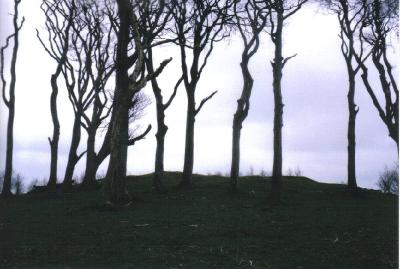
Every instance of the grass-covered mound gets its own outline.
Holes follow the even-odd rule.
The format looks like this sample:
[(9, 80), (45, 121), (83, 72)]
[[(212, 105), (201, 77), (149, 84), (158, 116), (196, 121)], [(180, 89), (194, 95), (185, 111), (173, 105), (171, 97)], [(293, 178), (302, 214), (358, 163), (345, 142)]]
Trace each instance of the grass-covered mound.
[[(240, 192), (234, 195), (230, 193), (227, 177), (194, 175), (195, 189), (188, 191), (172, 189), (166, 194), (157, 194), (152, 190), (151, 175), (128, 178), (129, 191), (138, 199), (130, 207), (113, 209), (104, 205), (101, 191), (78, 191), (55, 198), (46, 198), (39, 194), (24, 195), (10, 200), (0, 201), (0, 268), (137, 268), (141, 269), (194, 268), (286, 268), (290, 269), (325, 268), (398, 268), (398, 200), (396, 196), (382, 194), (375, 191), (362, 191), (356, 199), (347, 193), (343, 185), (318, 183), (306, 178), (287, 177), (284, 181), (284, 202), (282, 206), (269, 207), (266, 200), (271, 179), (259, 177), (245, 177), (240, 180)], [(179, 181), (180, 174), (168, 173), (165, 181), (171, 187)]]

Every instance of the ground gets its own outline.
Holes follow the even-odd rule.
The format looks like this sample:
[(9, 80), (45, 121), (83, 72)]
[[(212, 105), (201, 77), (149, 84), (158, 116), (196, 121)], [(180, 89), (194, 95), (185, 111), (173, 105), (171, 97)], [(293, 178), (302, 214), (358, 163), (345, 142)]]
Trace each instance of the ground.
[(303, 177), (285, 177), (283, 205), (270, 207), (267, 200), (271, 178), (253, 176), (240, 178), (240, 193), (230, 194), (228, 179), (220, 176), (194, 176), (195, 188), (190, 191), (171, 188), (180, 181), (180, 173), (168, 173), (165, 180), (171, 190), (166, 194), (156, 194), (152, 189), (151, 176), (128, 177), (129, 192), (137, 198), (131, 206), (117, 209), (105, 206), (101, 190), (86, 192), (78, 190), (70, 194), (49, 198), (39, 194), (23, 195), (10, 200), (0, 201), (0, 268), (138, 268), (142, 269), (221, 268), (263, 268), (268, 269), (349, 268), (398, 268), (398, 197), (364, 189), (357, 198), (349, 195), (343, 185), (318, 183)]

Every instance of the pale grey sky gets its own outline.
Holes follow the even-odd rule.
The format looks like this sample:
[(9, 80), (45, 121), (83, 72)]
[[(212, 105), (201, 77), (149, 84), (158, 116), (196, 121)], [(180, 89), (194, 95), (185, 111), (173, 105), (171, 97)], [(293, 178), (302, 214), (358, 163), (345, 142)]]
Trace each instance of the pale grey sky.
[[(284, 169), (300, 167), (304, 175), (322, 182), (346, 182), (347, 156), (347, 77), (344, 62), (340, 51), (336, 16), (317, 10), (315, 6), (309, 5), (294, 16), (285, 29), (285, 56), (299, 54), (285, 66), (283, 81), (284, 117), (283, 137)], [(44, 18), (39, 7), (41, 0), (23, 0), (21, 6), (21, 14), (26, 16), (26, 24), (21, 32), (20, 47), (17, 65), (17, 86), (15, 127), (14, 170), (20, 172), (27, 180), (48, 178), (50, 153), (47, 138), (52, 132), (49, 104), (50, 76), (54, 70), (54, 64), (41, 47), (35, 36), (35, 28), (40, 28)], [(241, 73), (239, 66), (242, 44), (238, 36), (233, 36), (230, 40), (217, 45), (200, 81), (196, 95), (198, 101), (217, 89), (217, 95), (207, 103), (196, 119), (195, 132), (195, 150), (194, 173), (227, 173), (230, 169), (232, 120), (242, 85)], [(251, 69), (255, 80), (249, 115), (243, 126), (241, 142), (241, 172), (247, 173), (251, 166), (256, 174), (262, 169), (272, 171), (272, 130), (273, 114), (272, 73), (270, 65), (273, 49), (268, 36), (263, 35), (261, 48), (251, 62)], [(391, 166), (398, 160), (395, 144), (388, 136), (386, 128), (379, 118), (360, 79), (357, 83), (356, 101), (360, 108), (356, 122), (357, 132), (357, 180), (361, 187), (374, 187), (381, 171), (387, 166)], [(179, 88), (178, 95), (166, 113), (166, 123), (170, 127), (166, 137), (165, 170), (181, 171), (183, 164), (185, 120), (186, 116), (186, 95), (183, 88)], [(154, 165), (156, 116), (154, 102), (146, 111), (146, 115), (141, 121), (144, 128), (150, 122), (154, 127), (146, 139), (129, 150), (128, 169), (130, 174), (151, 173)], [(72, 126), (71, 106), (65, 92), (61, 89), (58, 100), (61, 131), (59, 166), (59, 178), (63, 178)], [(165, 91), (166, 97), (171, 92), (174, 82), (179, 76), (179, 55), (174, 47), (164, 47), (156, 50), (157, 61), (173, 56), (173, 61), (160, 76), (160, 84)], [(0, 0), (0, 41), (2, 45), (10, 29), (12, 0)], [(4, 167), (6, 112), (1, 103), (0, 170)], [(75, 174), (79, 176), (83, 172), (84, 160), (80, 160)], [(144, 91), (152, 98), (152, 91), (148, 86)], [(84, 148), (86, 141), (84, 135), (80, 144)]]

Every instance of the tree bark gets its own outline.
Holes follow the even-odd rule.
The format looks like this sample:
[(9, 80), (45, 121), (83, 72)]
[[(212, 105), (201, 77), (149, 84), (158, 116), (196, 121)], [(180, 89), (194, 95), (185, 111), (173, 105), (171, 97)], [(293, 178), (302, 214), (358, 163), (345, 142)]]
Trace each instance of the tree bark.
[(183, 188), (192, 188), (193, 186), (192, 182), (192, 178), (194, 158), (194, 136), (195, 114), (196, 114), (195, 103), (194, 93), (190, 89), (187, 92), (187, 97), (188, 101), (187, 110), (186, 132), (185, 143), (185, 152), (184, 159), (183, 176), (181, 181), (178, 187)]
[(237, 191), (238, 185), (238, 181), (240, 165), (240, 138), (241, 134), (242, 124), (248, 114), (250, 103), (249, 102), (253, 85), (253, 81), (252, 77), (248, 68), (248, 64), (249, 60), (247, 55), (245, 51), (242, 55), (242, 61), (240, 65), (241, 67), (243, 79), (244, 80), (243, 85), (241, 98), (237, 100), (237, 109), (234, 115), (233, 123), (232, 138), (232, 152), (231, 175), (230, 173), (231, 181), (231, 188), (233, 192)]
[(53, 134), (51, 139), (49, 138), (50, 147), (51, 153), (50, 169), (50, 173), (49, 180), (47, 186), (50, 188), (55, 188), (57, 181), (57, 174), (58, 152), (58, 148), (60, 132), (60, 125), (58, 117), (57, 104), (58, 87), (57, 83), (57, 79), (61, 71), (61, 64), (59, 64), (56, 73), (52, 75), (51, 80), (51, 84), (52, 90), (50, 98), (50, 104), (51, 116), (53, 124)]
[[(153, 179), (153, 183), (154, 187), (158, 192), (162, 192), (164, 191), (164, 187), (162, 181), (162, 179), (164, 175), (164, 154), (165, 136), (168, 128), (163, 122), (158, 120), (158, 129), (156, 135), (156, 139), (157, 143), (156, 147), (155, 164), (155, 170)], [(159, 114), (165, 114), (163, 113), (156, 113)], [(157, 115), (157, 118), (159, 118), (159, 115)]]
[(274, 37), (275, 53), (274, 60), (272, 64), (273, 72), (273, 82), (274, 104), (274, 113), (273, 146), (273, 169), (272, 174), (271, 197), (271, 203), (280, 203), (281, 198), (282, 184), (282, 137), (283, 115), (283, 107), (281, 87), (282, 71), (283, 67), (282, 46), (283, 17), (283, 14), (278, 12), (277, 15), (277, 20), (276, 31)]
[(129, 87), (127, 53), (129, 41), (129, 25), (130, 27), (129, 12), (130, 6), (128, 1), (122, 0), (118, 0), (118, 13), (120, 20), (120, 25), (118, 33), (116, 63), (116, 84), (113, 113), (116, 116), (113, 118), (110, 145), (111, 148), (110, 157), (106, 178), (104, 186), (104, 190), (107, 202), (114, 204), (120, 205), (128, 203), (130, 198), (127, 192), (125, 180), (126, 176), (127, 152), (129, 116), (129, 107), (132, 97), (129, 91)]
[[(11, 79), (9, 89), (9, 99), (7, 102), (4, 91), (3, 96), (6, 106), (8, 109), (7, 135), (6, 150), (6, 156), (5, 171), (2, 191), (1, 195), (4, 197), (8, 197), (12, 196), (11, 187), (12, 180), (13, 160), (13, 132), (14, 128), (15, 108), (15, 88), (17, 76), (16, 75), (16, 66), (19, 44), (19, 32), (22, 27), (24, 22), (24, 17), (19, 27), (18, 22), (18, 6), (20, 2), (15, 1), (14, 6), (14, 14), (13, 18), (14, 34), (8, 37), (6, 45), (1, 49), (1, 65), (5, 64), (4, 63), (4, 51), (8, 46), (8, 42), (11, 37), (14, 37), (14, 45), (12, 53), (10, 71)], [(2, 66), (2, 79), (4, 84), (3, 87), (5, 87), (5, 83), (3, 75), (3, 70), (4, 66)], [(2, 89), (5, 91), (5, 88)]]
[[(153, 91), (156, 102), (157, 126), (156, 141), (155, 168), (153, 180), (153, 186), (157, 192), (164, 192), (164, 187), (162, 183), (162, 180), (164, 172), (164, 156), (165, 138), (168, 128), (165, 123), (165, 111), (166, 107), (163, 102), (163, 97), (160, 88), (155, 77), (151, 81)], [(151, 46), (148, 50), (148, 56), (146, 60), (147, 69), (149, 73), (154, 73), (153, 59), (152, 50)]]
[(348, 99), (348, 108), (349, 112), (348, 123), (348, 131), (347, 135), (348, 141), (348, 165), (347, 169), (348, 171), (348, 187), (353, 191), (357, 189), (355, 161), (356, 150), (355, 127), (356, 116), (358, 111), (354, 98), (355, 92), (355, 76), (354, 71), (348, 70), (349, 74), (349, 88), (347, 97)]
[(75, 167), (80, 158), (77, 153), (81, 137), (80, 115), (75, 113), (75, 117), (73, 127), (71, 142), (68, 159), (64, 178), (63, 183), (64, 187), (69, 189), (72, 185), (72, 179)]
[(92, 127), (94, 126), (89, 126), (88, 130), (87, 147), (86, 160), (85, 173), (84, 178), (82, 184), (85, 185), (92, 185), (96, 180), (96, 174), (98, 166), (96, 166), (96, 156), (95, 147), (96, 129)]
[(12, 175), (13, 153), (13, 131), (15, 112), (14, 93), (10, 94), (10, 104), (8, 108), (9, 112), (9, 114), (7, 126), (7, 137), (6, 162), (4, 178), (3, 185), (2, 193), (1, 193), (3, 197), (7, 197), (12, 196), (11, 187)]

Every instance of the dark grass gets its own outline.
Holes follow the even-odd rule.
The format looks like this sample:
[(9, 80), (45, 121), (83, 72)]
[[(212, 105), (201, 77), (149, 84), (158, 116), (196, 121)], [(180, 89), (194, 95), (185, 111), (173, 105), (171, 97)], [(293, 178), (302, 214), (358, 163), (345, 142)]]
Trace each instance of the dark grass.
[(364, 190), (355, 198), (348, 194), (343, 185), (318, 183), (306, 178), (288, 177), (284, 180), (284, 203), (279, 206), (270, 207), (267, 202), (270, 178), (246, 177), (240, 179), (240, 192), (234, 195), (230, 193), (227, 177), (194, 175), (195, 189), (186, 191), (171, 188), (179, 182), (180, 173), (167, 173), (166, 181), (170, 191), (166, 194), (156, 194), (152, 189), (150, 175), (128, 178), (129, 191), (137, 198), (129, 208), (111, 208), (104, 205), (101, 190), (87, 192), (78, 191), (53, 198), (45, 197), (41, 194), (24, 195), (10, 200), (0, 201), (0, 268), (138, 268), (142, 269), (185, 268), (286, 268), (290, 269), (325, 268), (345, 269), (350, 268), (398, 268), (398, 200), (396, 196)]

